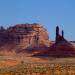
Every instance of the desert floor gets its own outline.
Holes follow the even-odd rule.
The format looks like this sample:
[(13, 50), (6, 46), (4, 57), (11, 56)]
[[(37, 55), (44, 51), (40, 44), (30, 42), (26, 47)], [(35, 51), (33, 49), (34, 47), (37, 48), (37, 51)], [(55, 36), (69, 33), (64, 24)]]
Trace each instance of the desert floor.
[(0, 56), (0, 75), (75, 75), (75, 58), (57, 58), (43, 57), (30, 57), (15, 55), (17, 56)]

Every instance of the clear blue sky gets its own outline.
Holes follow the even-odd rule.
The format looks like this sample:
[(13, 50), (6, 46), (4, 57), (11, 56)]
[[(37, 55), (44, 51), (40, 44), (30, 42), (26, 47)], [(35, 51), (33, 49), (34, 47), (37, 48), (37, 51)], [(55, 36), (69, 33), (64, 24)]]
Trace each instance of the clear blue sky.
[(47, 28), (50, 36), (51, 41), (52, 40), (54, 40), (55, 36), (55, 28), (58, 24), (60, 27), (60, 29), (63, 29), (65, 33), (65, 38), (69, 40), (75, 40), (75, 0), (0, 0), (0, 27), (1, 25), (5, 27), (6, 27), (20, 23), (33, 23), (35, 22), (40, 23), (45, 27)]

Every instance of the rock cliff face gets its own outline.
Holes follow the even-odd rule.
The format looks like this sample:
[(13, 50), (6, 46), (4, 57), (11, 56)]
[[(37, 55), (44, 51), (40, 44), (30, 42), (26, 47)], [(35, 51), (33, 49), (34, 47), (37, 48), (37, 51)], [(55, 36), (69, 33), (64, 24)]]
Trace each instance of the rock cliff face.
[(4, 28), (0, 29), (0, 51), (6, 50), (7, 48), (8, 51), (15, 50), (17, 52), (22, 50), (29, 49), (36, 47), (36, 48), (40, 47), (38, 48), (45, 47), (49, 47), (49, 39), (47, 31), (44, 27), (36, 23), (32, 24), (18, 24), (12, 27), (6, 28), (8, 29), (2, 29)]

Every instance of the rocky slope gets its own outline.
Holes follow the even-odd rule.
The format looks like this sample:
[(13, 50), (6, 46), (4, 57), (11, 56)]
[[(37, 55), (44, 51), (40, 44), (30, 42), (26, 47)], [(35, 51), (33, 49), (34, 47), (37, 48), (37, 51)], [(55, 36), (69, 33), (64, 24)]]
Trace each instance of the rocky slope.
[(71, 43), (66, 40), (64, 40), (64, 41), (56, 43), (54, 43), (54, 44), (50, 46), (48, 50), (42, 51), (38, 53), (37, 53), (33, 56), (41, 56), (54, 57), (59, 57), (57, 58), (64, 57), (75, 57), (75, 46), (71, 44)]

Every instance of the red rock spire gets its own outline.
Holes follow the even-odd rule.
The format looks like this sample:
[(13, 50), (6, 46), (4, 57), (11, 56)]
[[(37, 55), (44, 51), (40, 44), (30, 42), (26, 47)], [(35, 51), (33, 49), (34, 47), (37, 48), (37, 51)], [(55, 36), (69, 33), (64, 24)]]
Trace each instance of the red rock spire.
[(56, 43), (58, 41), (59, 35), (59, 26), (56, 26)]
[(64, 38), (64, 31), (62, 29), (61, 34), (62, 32), (62, 38)]

